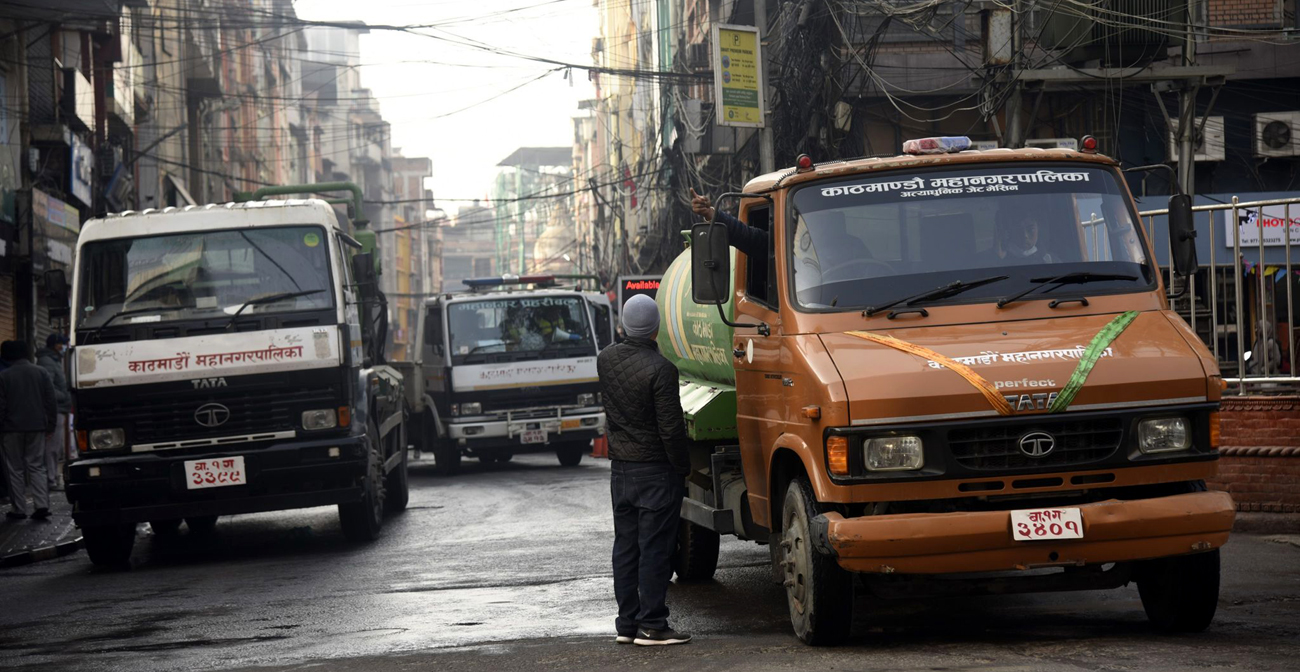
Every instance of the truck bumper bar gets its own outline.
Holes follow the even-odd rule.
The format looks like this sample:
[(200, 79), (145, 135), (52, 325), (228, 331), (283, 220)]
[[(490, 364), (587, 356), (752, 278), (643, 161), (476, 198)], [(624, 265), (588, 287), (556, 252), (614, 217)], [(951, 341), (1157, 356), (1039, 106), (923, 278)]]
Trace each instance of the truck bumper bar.
[(495, 439), (513, 439), (528, 430), (545, 430), (549, 437), (572, 433), (579, 437), (588, 434), (600, 435), (605, 432), (605, 416), (603, 412), (580, 413), (560, 415), (558, 411), (555, 416), (515, 418), (486, 418), (482, 420), (466, 419), (458, 419), (447, 424), (447, 436), (454, 440), (466, 439), (471, 441), (484, 438)]
[[(120, 524), (209, 515), (227, 515), (330, 505), (358, 501), (363, 493), (362, 481), (368, 458), (363, 440), (359, 437), (340, 437), (260, 446), (240, 445), (201, 453), (171, 454), (161, 452), (81, 459), (68, 467), (67, 497), (74, 504), (73, 519), (80, 525)], [(247, 484), (191, 490), (186, 487), (184, 461), (236, 456), (244, 456)], [(331, 449), (337, 448), (337, 457), (330, 457)]]
[(1235, 506), (1229, 494), (1221, 492), (1199, 492), (1156, 498), (1124, 501), (1112, 500), (1079, 505), (1084, 531), (1082, 539), (1026, 541), (1013, 541), (1009, 511), (882, 515), (847, 518), (835, 512), (818, 515), (812, 522), (814, 547), (835, 557), (842, 568), (856, 572), (917, 574), (983, 572), (1119, 562), (1187, 554), (1217, 548), (1226, 543), (1235, 517)]

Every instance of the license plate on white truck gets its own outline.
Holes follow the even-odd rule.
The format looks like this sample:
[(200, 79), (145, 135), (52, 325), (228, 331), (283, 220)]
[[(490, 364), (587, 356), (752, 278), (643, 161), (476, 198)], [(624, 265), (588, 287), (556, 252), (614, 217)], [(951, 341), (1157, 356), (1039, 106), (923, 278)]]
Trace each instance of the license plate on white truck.
[(1011, 511), (1010, 514), (1014, 541), (1026, 541), (1068, 539), (1078, 539), (1083, 538), (1081, 511), (1076, 508), (1047, 508), (1041, 509)]
[(519, 435), (521, 444), (526, 444), (545, 443), (547, 439), (547, 431), (543, 429), (534, 429), (532, 430), (524, 430)]
[(243, 456), (227, 457), (188, 461), (184, 462), (187, 489), (197, 489), (248, 484)]

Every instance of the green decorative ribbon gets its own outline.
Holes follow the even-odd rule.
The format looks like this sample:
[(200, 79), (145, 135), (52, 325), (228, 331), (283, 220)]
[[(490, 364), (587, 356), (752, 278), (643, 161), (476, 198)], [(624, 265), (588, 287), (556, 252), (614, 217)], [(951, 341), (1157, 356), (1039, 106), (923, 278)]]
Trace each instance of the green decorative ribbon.
[(1111, 344), (1138, 316), (1138, 311), (1128, 311), (1113, 319), (1094, 336), (1065, 387), (1052, 402), (1047, 410), (1051, 413), (1058, 413), (1066, 410), (1085, 383), (1096, 362)]

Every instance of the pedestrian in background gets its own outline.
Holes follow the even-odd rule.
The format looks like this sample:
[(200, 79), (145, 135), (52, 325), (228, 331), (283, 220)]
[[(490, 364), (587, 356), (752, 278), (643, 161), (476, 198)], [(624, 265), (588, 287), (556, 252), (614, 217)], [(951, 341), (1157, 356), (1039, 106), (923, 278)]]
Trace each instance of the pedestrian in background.
[(54, 433), (47, 435), (44, 444), (46, 460), (47, 477), (50, 490), (62, 490), (61, 465), (69, 458), (68, 441), (68, 420), (72, 407), (72, 399), (68, 385), (63, 359), (69, 340), (67, 336), (60, 334), (50, 334), (46, 340), (46, 347), (37, 352), (37, 364), (50, 374), (54, 386), (57, 414)]
[(655, 300), (638, 294), (627, 301), (620, 316), (626, 340), (603, 350), (598, 357), (598, 372), (606, 415), (611, 463), (611, 494), (614, 518), (613, 576), (618, 612), (616, 623), (617, 642), (641, 645), (687, 644), (692, 638), (669, 627), (666, 594), (672, 572), (671, 559), (676, 547), (680, 512), (689, 466), (687, 439), (679, 396), (679, 374), (675, 366), (659, 353), (656, 340), (660, 319)]
[[(30, 347), (24, 341), (8, 341), (0, 345), (0, 357), (9, 366), (0, 376), (0, 430), (3, 434), (3, 458), (7, 475), (12, 510), (6, 513), (7, 518), (18, 520), (31, 516), (36, 519), (48, 518), (50, 502), (44, 450), (45, 435), (54, 430), (57, 414), (54, 386), (48, 373), (31, 361)], [(31, 486), (36, 511), (29, 513), (26, 490)]]

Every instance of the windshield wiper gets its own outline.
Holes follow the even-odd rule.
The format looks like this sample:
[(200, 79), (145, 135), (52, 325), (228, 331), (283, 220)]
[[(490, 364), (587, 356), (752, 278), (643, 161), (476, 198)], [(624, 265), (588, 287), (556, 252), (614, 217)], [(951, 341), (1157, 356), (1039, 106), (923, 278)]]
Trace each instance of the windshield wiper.
[(183, 305), (172, 307), (164, 307), (158, 306), (119, 310), (113, 314), (96, 328), (87, 338), (87, 343), (97, 339), (100, 333), (115, 320), (120, 317), (139, 314), (150, 313), (160, 313), (169, 310), (194, 308), (196, 306), (190, 305)]
[(1082, 284), (1091, 282), (1123, 280), (1128, 281), (1136, 280), (1137, 276), (1126, 274), (1109, 274), (1084, 271), (1069, 273), (1057, 276), (1034, 278), (1029, 279), (1033, 285), (1020, 293), (1001, 299), (997, 302), (997, 307), (1001, 308), (1022, 298), (1048, 284), (1056, 283), (1056, 286), (1044, 291), (1046, 293), (1068, 284)]
[(273, 303), (277, 301), (311, 295), (324, 292), (324, 289), (315, 289), (293, 292), (287, 292), (263, 296), (247, 300), (232, 316), (228, 323), (225, 325), (224, 329), (230, 329), (240, 315), (247, 307), (258, 304)]
[(918, 294), (898, 299), (879, 306), (869, 307), (863, 311), (863, 315), (868, 317), (901, 304), (909, 306), (925, 301), (947, 298), (981, 286), (1007, 279), (1010, 276), (1000, 275), (968, 281), (959, 280)]

